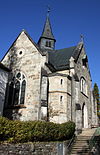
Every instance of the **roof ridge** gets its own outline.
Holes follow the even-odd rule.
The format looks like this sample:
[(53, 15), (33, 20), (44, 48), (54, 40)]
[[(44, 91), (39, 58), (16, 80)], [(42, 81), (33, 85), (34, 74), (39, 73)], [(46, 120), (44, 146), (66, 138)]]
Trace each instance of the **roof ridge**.
[(56, 49), (55, 51), (67, 49), (74, 47), (77, 47), (77, 44), (76, 46), (72, 46), (60, 49)]

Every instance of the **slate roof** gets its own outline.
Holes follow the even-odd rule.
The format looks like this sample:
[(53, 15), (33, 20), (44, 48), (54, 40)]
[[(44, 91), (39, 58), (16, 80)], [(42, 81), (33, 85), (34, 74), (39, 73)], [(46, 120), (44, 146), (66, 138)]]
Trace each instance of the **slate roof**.
[(58, 50), (48, 52), (48, 63), (53, 66), (56, 70), (60, 70), (64, 69), (69, 68), (69, 60), (70, 58), (73, 54), (76, 48), (76, 46), (74, 46), (72, 47), (66, 48)]
[(83, 46), (83, 44), (81, 41), (77, 46), (73, 46), (71, 47), (58, 50), (53, 51), (49, 51), (48, 54), (48, 64), (52, 66), (55, 70), (60, 70), (69, 69), (69, 60), (71, 57), (72, 56), (75, 60), (76, 62), (78, 58), (78, 57)]

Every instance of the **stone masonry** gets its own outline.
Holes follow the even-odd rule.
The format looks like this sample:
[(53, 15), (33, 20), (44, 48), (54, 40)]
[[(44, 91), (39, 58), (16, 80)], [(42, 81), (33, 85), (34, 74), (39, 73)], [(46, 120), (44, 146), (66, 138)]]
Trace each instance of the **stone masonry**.
[[(10, 69), (8, 80), (8, 86), (6, 90), (6, 98), (5, 102), (3, 115), (11, 119), (17, 119), (23, 121), (34, 120), (51, 121), (57, 123), (63, 123), (69, 121), (74, 121), (76, 124), (76, 130), (80, 132), (84, 128), (89, 128), (93, 125), (98, 125), (97, 119), (96, 106), (95, 106), (91, 89), (91, 77), (88, 63), (88, 59), (84, 47), (84, 43), (80, 42), (75, 46), (63, 49), (58, 50), (54, 50), (56, 41), (53, 35), (50, 23), (49, 17), (47, 17), (42, 34), (37, 44), (34, 42), (25, 30), (22, 31), (9, 49), (5, 55), (2, 60), (3, 65)], [(11, 90), (13, 95), (9, 97)]]

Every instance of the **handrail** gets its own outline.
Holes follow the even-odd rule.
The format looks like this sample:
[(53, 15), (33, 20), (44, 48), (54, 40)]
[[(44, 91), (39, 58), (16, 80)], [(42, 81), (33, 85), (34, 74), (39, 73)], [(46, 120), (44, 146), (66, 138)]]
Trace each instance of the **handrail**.
[(71, 150), (72, 149), (69, 149), (74, 141), (75, 137), (75, 134), (74, 134), (71, 139), (68, 145), (67, 144), (67, 149), (70, 154)]
[(91, 151), (92, 149), (92, 148), (96, 146), (97, 142), (97, 138), (96, 134), (98, 127), (89, 141), (89, 146)]

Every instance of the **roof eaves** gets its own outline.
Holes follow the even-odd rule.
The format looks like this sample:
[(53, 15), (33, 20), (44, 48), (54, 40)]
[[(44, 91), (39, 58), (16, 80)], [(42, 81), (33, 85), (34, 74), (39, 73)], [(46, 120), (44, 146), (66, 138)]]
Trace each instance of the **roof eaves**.
[(0, 62), (0, 68), (4, 69), (5, 71), (10, 72), (11, 70), (5, 66)]

